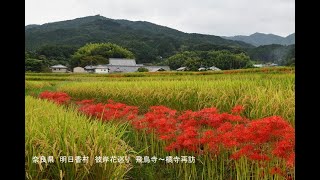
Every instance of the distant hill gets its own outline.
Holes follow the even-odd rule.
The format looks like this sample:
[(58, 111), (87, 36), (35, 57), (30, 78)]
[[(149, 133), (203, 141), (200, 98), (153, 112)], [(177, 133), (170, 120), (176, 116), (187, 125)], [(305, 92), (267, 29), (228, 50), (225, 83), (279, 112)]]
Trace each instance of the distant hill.
[(135, 54), (138, 62), (147, 62), (158, 57), (168, 57), (182, 50), (190, 49), (190, 47), (201, 45), (211, 45), (220, 49), (227, 48), (242, 49), (253, 48), (253, 46), (245, 42), (229, 40), (217, 36), (192, 33), (186, 33), (167, 27), (144, 21), (135, 21), (110, 19), (102, 16), (96, 15), (64, 21), (49, 23), (41, 25), (31, 25), (25, 26), (25, 44), (26, 50), (36, 50), (44, 46), (57, 45), (80, 47), (90, 42), (94, 43), (99, 42), (109, 42), (117, 44), (126, 48)]
[(262, 63), (271, 62), (276, 63), (281, 65), (285, 65), (287, 62), (289, 60), (295, 57), (295, 45), (290, 45), (286, 46), (286, 45), (273, 44), (271, 45), (264, 45), (254, 48), (248, 50), (248, 54), (252, 60), (257, 61), (264, 62)]
[(25, 30), (39, 26), (41, 25), (34, 24), (30, 24), (30, 25), (25, 26)]
[(233, 40), (242, 41), (251, 44), (255, 46), (268, 45), (275, 44), (286, 45), (290, 45), (295, 44), (295, 33), (291, 34), (286, 37), (282, 37), (277, 35), (271, 34), (255, 33), (249, 36), (244, 36), (238, 35), (240, 36), (233, 36), (231, 37), (221, 36), (226, 39)]

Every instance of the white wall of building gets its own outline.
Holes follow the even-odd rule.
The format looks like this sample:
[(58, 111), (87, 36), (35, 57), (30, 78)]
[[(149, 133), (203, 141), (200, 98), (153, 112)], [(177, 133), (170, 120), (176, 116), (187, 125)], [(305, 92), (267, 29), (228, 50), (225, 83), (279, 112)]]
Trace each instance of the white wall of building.
[(74, 73), (86, 73), (86, 70), (85, 72), (84, 68), (80, 67), (75, 67), (73, 70)]
[(103, 68), (99, 69), (101, 68), (97, 69), (99, 68), (95, 69), (95, 73), (104, 74), (105, 74), (109, 73), (108, 69)]
[(66, 73), (67, 71), (67, 69), (61, 68), (52, 68), (52, 72), (55, 73)]

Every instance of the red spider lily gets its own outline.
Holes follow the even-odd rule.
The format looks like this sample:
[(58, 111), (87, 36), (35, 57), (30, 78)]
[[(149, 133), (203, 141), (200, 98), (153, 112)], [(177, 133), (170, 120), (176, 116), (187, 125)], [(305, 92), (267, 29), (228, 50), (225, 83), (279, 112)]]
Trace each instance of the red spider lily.
[(234, 147), (237, 147), (239, 143), (236, 141), (236, 137), (235, 139), (232, 132), (226, 132), (228, 133), (224, 133), (219, 136), (220, 138), (218, 139), (221, 139), (221, 144), (222, 144), (224, 148), (230, 149)]
[(149, 112), (145, 114), (143, 118), (133, 122), (133, 126), (139, 129), (144, 129), (151, 133), (151, 130), (163, 138), (160, 139), (166, 139), (173, 136), (171, 134), (175, 132), (177, 128), (176, 127), (177, 121), (175, 117), (176, 113), (176, 111), (163, 106), (151, 106)]
[(58, 104), (65, 104), (69, 102), (71, 98), (70, 97), (67, 93), (61, 92), (53, 92), (45, 91), (41, 93), (40, 92), (39, 98), (42, 99), (46, 99), (54, 102)]
[(295, 153), (292, 153), (288, 156), (286, 165), (291, 168), (295, 167), (294, 166), (295, 160)]
[(282, 140), (282, 141), (275, 143), (275, 147), (272, 152), (274, 155), (280, 157), (288, 159), (290, 154), (291, 154), (291, 150), (294, 148), (294, 144), (293, 143), (288, 141), (289, 140)]
[[(209, 151), (218, 154), (221, 149), (240, 149), (231, 155), (231, 158), (237, 159), (243, 156), (256, 161), (269, 161), (271, 154), (287, 160), (288, 164), (293, 164), (289, 160), (289, 155), (293, 152), (294, 146), (293, 140), (294, 138), (294, 129), (284, 120), (280, 117), (276, 116), (261, 119), (252, 121), (242, 117), (239, 114), (243, 108), (242, 106), (236, 106), (233, 110), (233, 114), (223, 113), (219, 113), (216, 108), (206, 108), (202, 110), (194, 112), (189, 110), (184, 112), (178, 116), (174, 110), (161, 106), (153, 106), (148, 113), (146, 113), (139, 123), (135, 122), (138, 128), (143, 128), (151, 132), (152, 129), (158, 135), (159, 139), (169, 142), (165, 149), (166, 151), (178, 151), (183, 149), (195, 152), (199, 152), (201, 147), (205, 147)], [(207, 129), (201, 133), (202, 129)], [(285, 143), (290, 143), (286, 147)], [(208, 129), (210, 127), (214, 129)]]
[(242, 156), (247, 156), (247, 155), (252, 153), (254, 149), (255, 148), (251, 145), (246, 145), (244, 146), (239, 150), (231, 155), (231, 159), (237, 159), (241, 157)]
[[(294, 150), (295, 146), (295, 132), (293, 127), (285, 120), (278, 116), (273, 116), (261, 119), (251, 120), (245, 118), (240, 115), (245, 108), (239, 104), (233, 108), (231, 113), (220, 113), (217, 109), (213, 107), (195, 111), (190, 110), (179, 113), (177, 111), (164, 106), (153, 106), (149, 108), (149, 111), (140, 118), (138, 118), (138, 107), (128, 105), (110, 100), (106, 104), (102, 103), (95, 104), (92, 100), (83, 100), (76, 103), (79, 105), (79, 110), (87, 115), (100, 118), (104, 121), (115, 120), (126, 120), (130, 122), (135, 129), (144, 131), (148, 133), (155, 133), (158, 139), (166, 142), (165, 151), (178, 151), (182, 150), (191, 151), (198, 154), (205, 153), (216, 155), (223, 151), (232, 151), (230, 158), (234, 160), (244, 157), (252, 161), (265, 162), (269, 161), (271, 157), (279, 158), (286, 161), (286, 165), (289, 169), (294, 167), (294, 162), (295, 154)], [(43, 99), (49, 99), (61, 104), (68, 102), (70, 98), (66, 93), (60, 92), (42, 92), (39, 97)], [(277, 168), (272, 173), (278, 173)]]
[(216, 115), (212, 115), (210, 118), (210, 119), (207, 120), (206, 124), (214, 128), (217, 128), (221, 126), (221, 125), (224, 121), (221, 115), (219, 114), (214, 114)]
[(103, 103), (93, 104), (89, 102), (92, 102), (87, 100), (87, 101), (79, 103), (77, 103), (81, 106), (79, 107), (79, 111), (91, 116), (95, 117), (100, 118), (105, 121), (106, 120), (119, 119), (123, 118), (127, 118), (128, 120), (132, 120), (137, 117), (138, 112), (138, 108), (134, 106), (128, 106), (124, 104), (120, 103), (114, 103), (113, 101), (109, 101), (108, 100), (109, 104), (101, 104)]
[(78, 101), (75, 103), (79, 105), (92, 104), (94, 100), (90, 99), (92, 100), (84, 100)]
[(231, 109), (232, 113), (237, 114), (241, 114), (239, 113), (243, 112), (244, 108), (245, 110), (244, 106), (240, 105), (235, 105), (237, 106), (233, 107), (232, 111)]
[(231, 130), (232, 130), (233, 127), (231, 123), (229, 122), (225, 122), (227, 123), (224, 123), (218, 128), (217, 129), (218, 132), (222, 133), (227, 132)]
[(273, 167), (270, 172), (270, 174), (275, 175), (273, 174), (283, 175), (283, 170), (278, 167)]

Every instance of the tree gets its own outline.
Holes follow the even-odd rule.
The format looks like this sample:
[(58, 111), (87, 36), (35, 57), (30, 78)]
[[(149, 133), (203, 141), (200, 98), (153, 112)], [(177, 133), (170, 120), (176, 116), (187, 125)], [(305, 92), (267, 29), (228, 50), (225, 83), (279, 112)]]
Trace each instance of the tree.
[(292, 59), (289, 59), (286, 65), (289, 66), (295, 66), (295, 58), (290, 58)]
[(37, 59), (38, 57), (37, 53), (34, 51), (25, 51), (25, 59), (29, 59), (29, 58), (33, 59)]
[(190, 71), (197, 71), (201, 65), (201, 61), (199, 57), (194, 57), (196, 58), (187, 58), (185, 62), (184, 61), (183, 66), (187, 67)]
[(283, 64), (287, 66), (295, 66), (295, 46), (292, 46), (290, 50), (285, 58), (285, 60)]
[(240, 53), (233, 53), (229, 51), (225, 50), (220, 50), (222, 51), (186, 51), (172, 56), (166, 60), (166, 64), (170, 66), (171, 69), (176, 69), (180, 67), (185, 66), (189, 68), (187, 69), (194, 71), (198, 70), (198, 68), (203, 67), (208, 67), (215, 66), (219, 68), (224, 70), (231, 69), (236, 69), (252, 67), (252, 63), (249, 56), (242, 52)]
[(131, 42), (127, 45), (126, 46), (130, 51), (135, 53), (137, 59), (137, 63), (146, 63), (159, 62), (159, 60), (157, 57), (157, 53), (156, 49), (151, 47), (147, 44), (142, 41), (140, 41), (136, 40)]
[(29, 59), (25, 59), (25, 70), (28, 71), (37, 72), (41, 72), (45, 71), (46, 67), (43, 63), (43, 60), (36, 59), (32, 59), (28, 58)]
[(289, 46), (274, 44), (270, 44), (272, 45), (265, 45), (250, 49), (249, 51), (248, 49), (248, 53), (250, 57), (250, 58), (256, 61), (261, 61), (264, 63), (268, 62), (272, 62), (280, 64), (285, 65), (287, 60), (292, 58), (293, 57), (288, 58), (288, 56), (292, 56), (292, 52), (294, 51), (295, 45), (287, 45)]
[(137, 71), (140, 72), (148, 72), (149, 70), (148, 69), (143, 67), (139, 67)]
[(77, 49), (75, 46), (57, 45), (45, 45), (38, 49), (36, 52), (38, 55), (42, 55), (46, 57), (46, 59), (52, 60), (52, 59), (65, 61), (65, 62), (69, 61), (70, 57), (74, 54)]
[[(172, 69), (177, 69), (183, 66), (191, 65), (194, 66), (194, 61), (191, 59), (198, 58), (196, 52), (192, 52), (186, 51), (185, 52), (179, 53), (174, 55), (170, 57), (166, 60), (166, 64)], [(198, 61), (200, 60), (198, 59), (197, 59)]]
[(133, 53), (115, 44), (109, 43), (89, 43), (82, 47), (77, 50), (72, 57), (70, 64), (72, 68), (78, 66), (94, 65), (101, 64), (107, 64), (109, 58), (134, 58), (134, 57)]

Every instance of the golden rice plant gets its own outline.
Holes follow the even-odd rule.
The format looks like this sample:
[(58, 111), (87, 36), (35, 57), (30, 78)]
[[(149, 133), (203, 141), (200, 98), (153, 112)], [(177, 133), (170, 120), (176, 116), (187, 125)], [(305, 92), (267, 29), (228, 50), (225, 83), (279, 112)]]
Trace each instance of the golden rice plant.
[[(129, 146), (121, 139), (125, 132), (127, 124), (102, 123), (96, 120), (92, 121), (83, 115), (79, 114), (72, 106), (68, 108), (59, 106), (54, 103), (26, 96), (26, 104), (25, 108), (26, 113), (25, 132), (25, 165), (26, 179), (106, 179), (125, 178), (125, 174), (131, 169), (132, 163), (96, 163), (95, 156), (118, 156), (132, 156), (133, 152), (131, 147)], [(65, 163), (60, 162), (60, 156), (89, 156), (88, 163), (77, 163), (73, 162)], [(32, 158), (42, 156), (54, 156), (54, 163), (34, 163)]]
[(222, 111), (228, 112), (235, 105), (240, 104), (246, 106), (245, 115), (249, 118), (260, 118), (275, 115), (281, 116), (294, 124), (295, 111), (294, 88), (294, 74), (223, 74), (219, 75), (179, 77), (154, 78), (131, 78), (131, 80), (117, 80), (71, 82), (60, 85), (57, 90), (66, 92), (72, 97), (80, 99), (96, 99), (102, 101), (110, 99), (132, 105), (139, 106), (141, 113), (145, 112), (150, 106), (159, 105), (163, 105), (180, 111), (189, 110), (198, 110), (207, 107), (216, 107)]

